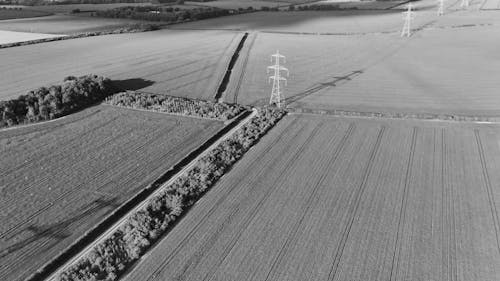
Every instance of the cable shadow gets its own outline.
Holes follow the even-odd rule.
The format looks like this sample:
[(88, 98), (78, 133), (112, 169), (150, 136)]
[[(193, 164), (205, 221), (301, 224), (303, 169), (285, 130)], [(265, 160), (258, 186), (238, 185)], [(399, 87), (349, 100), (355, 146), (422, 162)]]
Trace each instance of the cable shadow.
[(290, 104), (297, 101), (307, 97), (324, 89), (331, 87), (336, 87), (339, 82), (345, 81), (349, 81), (362, 74), (364, 70), (357, 70), (343, 76), (336, 76), (330, 81), (320, 83), (312, 88), (309, 89), (296, 95), (286, 98), (285, 101), (286, 104)]
[(57, 244), (61, 241), (73, 234), (69, 229), (71, 225), (86, 218), (90, 217), (97, 211), (110, 207), (115, 208), (120, 205), (117, 201), (116, 197), (108, 199), (99, 198), (84, 206), (78, 210), (76, 215), (67, 218), (62, 221), (55, 223), (38, 226), (39, 225), (30, 225), (19, 230), (6, 239), (7, 241), (12, 239), (17, 236), (27, 232), (32, 234), (29, 237), (13, 244), (5, 248), (0, 251), (0, 259), (1, 259), (28, 246), (46, 238), (50, 239), (52, 242), (45, 244), (43, 248), (36, 251), (39, 253), (43, 253)]

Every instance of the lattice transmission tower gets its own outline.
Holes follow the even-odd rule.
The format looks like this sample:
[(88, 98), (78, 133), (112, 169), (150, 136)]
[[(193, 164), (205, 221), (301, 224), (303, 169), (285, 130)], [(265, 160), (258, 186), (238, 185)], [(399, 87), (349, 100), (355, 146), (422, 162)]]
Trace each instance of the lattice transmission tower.
[(403, 13), (403, 19), (405, 20), (403, 28), (401, 33), (401, 37), (405, 37), (403, 36), (410, 37), (411, 35), (411, 22), (414, 18), (414, 13), (412, 10), (413, 7), (411, 3), (409, 3), (408, 6), (408, 10), (404, 12)]
[(437, 15), (439, 16), (443, 16), (444, 14), (444, 0), (438, 0), (438, 6)]
[(462, 0), (460, 7), (466, 9), (469, 7), (469, 0)]
[(282, 58), (284, 63), (286, 63), (286, 57), (282, 55), (277, 50), (276, 54), (271, 55), (271, 62), (274, 62), (275, 64), (267, 67), (267, 74), (272, 70), (274, 71), (274, 75), (269, 77), (268, 83), (269, 82), (273, 81), (272, 91), (269, 104), (275, 104), (278, 108), (285, 107), (283, 94), (281, 86), (281, 82), (284, 81), (285, 85), (287, 85), (287, 79), (281, 76), (281, 72), (284, 71), (287, 77), (289, 76), (289, 70), (279, 64)]

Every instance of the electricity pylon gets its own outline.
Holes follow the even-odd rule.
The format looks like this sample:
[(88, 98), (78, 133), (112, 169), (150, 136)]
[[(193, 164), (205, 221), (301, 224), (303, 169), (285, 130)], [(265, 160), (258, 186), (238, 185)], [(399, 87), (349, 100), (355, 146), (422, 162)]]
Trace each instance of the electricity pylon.
[(286, 58), (278, 52), (275, 54), (271, 55), (271, 62), (273, 62), (273, 57), (275, 64), (267, 67), (267, 74), (270, 70), (274, 70), (274, 75), (270, 76), (268, 82), (273, 81), (272, 91), (269, 104), (275, 104), (279, 108), (284, 107), (284, 100), (282, 94), (282, 90), (280, 86), (281, 81), (284, 81), (287, 86), (287, 79), (282, 77), (281, 76), (281, 71), (285, 71), (288, 78), (289, 73), (288, 69), (280, 65), (280, 60), (283, 59), (283, 62), (286, 63)]
[(401, 37), (407, 36), (405, 37), (410, 37), (411, 33), (411, 22), (414, 17), (414, 13), (412, 10), (412, 5), (410, 2), (408, 5), (408, 10), (404, 12), (403, 13), (403, 19), (405, 20), (401, 35)]
[(465, 9), (469, 7), (469, 0), (462, 0), (460, 7)]
[(438, 0), (438, 8), (437, 15), (440, 16), (444, 15), (444, 0)]

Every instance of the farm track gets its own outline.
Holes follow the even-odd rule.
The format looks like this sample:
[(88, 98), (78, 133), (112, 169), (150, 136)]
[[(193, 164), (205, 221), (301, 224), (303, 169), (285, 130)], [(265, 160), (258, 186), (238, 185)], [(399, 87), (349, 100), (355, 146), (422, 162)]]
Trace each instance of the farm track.
[[(82, 257), (89, 254), (95, 246), (102, 242), (124, 224), (130, 216), (146, 206), (151, 199), (171, 184), (177, 179), (195, 166), (199, 159), (216, 147), (222, 142), (231, 136), (257, 114), (256, 109), (252, 113), (248, 112), (244, 112), (234, 119), (230, 124), (223, 128), (199, 147), (193, 150), (184, 158), (159, 179), (155, 181), (154, 185), (158, 185), (153, 191), (144, 193), (144, 190), (137, 194), (126, 202), (118, 211), (113, 214), (115, 217), (105, 219), (108, 221), (103, 221), (95, 228), (90, 231), (95, 232), (88, 235), (82, 239), (88, 240), (87, 244), (81, 240), (76, 242), (83, 245), (72, 245), (76, 249), (67, 249), (65, 255), (69, 256), (63, 260), (58, 256), (59, 261), (53, 260), (43, 268), (42, 274), (38, 272), (36, 276), (31, 276), (29, 280), (40, 280), (44, 279), (51, 280), (57, 280), (57, 276)], [(168, 180), (164, 177), (169, 176)], [(66, 263), (61, 265), (62, 261)], [(73, 256), (70, 255), (73, 251)]]
[[(86, 225), (104, 217), (129, 197), (137, 193), (137, 189), (146, 187), (146, 182), (160, 173), (164, 173), (167, 166), (178, 158), (180, 153), (202, 141), (221, 125), (217, 122), (176, 117), (152, 113), (137, 112), (109, 107), (95, 107), (56, 122), (28, 128), (19, 128), (22, 145), (30, 145), (34, 142), (41, 142), (40, 146), (34, 146), (28, 150), (29, 166), (23, 161), (18, 161), (17, 169), (2, 170), (4, 183), (11, 187), (10, 178), (21, 171), (28, 169), (30, 179), (40, 179), (37, 181), (31, 180), (24, 186), (22, 178), (18, 180), (8, 197), (3, 197), (2, 216), (9, 216), (10, 220), (5, 222), (1, 235), (2, 243), (0, 262), (1, 271), (0, 279), (19, 280), (17, 276), (29, 274), (48, 258), (54, 256), (89, 229)], [(147, 132), (153, 127), (134, 125), (134, 116), (145, 116), (157, 129)], [(70, 172), (80, 168), (75, 161), (89, 163), (85, 173), (79, 173), (75, 176)], [(123, 176), (106, 183), (117, 169), (127, 171)], [(106, 162), (112, 169), (100, 168), (91, 163), (103, 161), (103, 157), (107, 158)], [(33, 200), (19, 205), (17, 198), (23, 193)], [(10, 136), (16, 137), (17, 131), (0, 132), (3, 141)], [(64, 138), (58, 138), (56, 142), (48, 141), (62, 132), (73, 132)], [(60, 169), (50, 169), (51, 163), (64, 163), (65, 167)], [(9, 152), (9, 159), (26, 149)], [(39, 167), (46, 167), (47, 170), (37, 177)], [(165, 152), (154, 152), (159, 147), (165, 148)], [(171, 142), (164, 142), (167, 137), (172, 143), (169, 148), (165, 146)], [(122, 190), (118, 196), (115, 191), (118, 186)], [(132, 121), (128, 126), (124, 124), (130, 117)], [(81, 153), (77, 154), (72, 153), (77, 147)], [(35, 135), (25, 134), (34, 129)], [(145, 176), (146, 168), (150, 168), (149, 174)], [(97, 118), (103, 119), (96, 123), (92, 123)], [(156, 125), (160, 119), (167, 121)], [(133, 129), (135, 137), (130, 138)], [(111, 153), (115, 158), (106, 157)], [(83, 115), (88, 119), (79, 119)], [(142, 163), (139, 169), (136, 163)], [(186, 125), (192, 128), (181, 128)], [(115, 129), (109, 130), (112, 125)], [(23, 209), (17, 212), (18, 207)], [(110, 149), (112, 143), (114, 148)]]
[(250, 53), (257, 37), (257, 33), (252, 33), (251, 37), (252, 36), (250, 44), (248, 44), (248, 50), (245, 54), (242, 65), (241, 64), (240, 71), (240, 75), (239, 75), (235, 86), (233, 92), (234, 92), (233, 97), (233, 103), (238, 103), (238, 96), (241, 86), (245, 73), (250, 55)]
[[(167, 257), (162, 263), (160, 267), (152, 273), (150, 277), (149, 276), (147, 280), (155, 279), (158, 275), (159, 276), (163, 267), (172, 261), (173, 258), (177, 255), (181, 248), (185, 246), (189, 239), (192, 235), (202, 224), (210, 215), (212, 215), (219, 205), (223, 203), (226, 199), (233, 191), (237, 187), (235, 184), (228, 192), (224, 194), (203, 217), (189, 232), (185, 237), (171, 253)], [(274, 140), (272, 144), (267, 147), (260, 155), (264, 156), (272, 149), (289, 133), (289, 129), (293, 127), (297, 121), (295, 118), (295, 121), (289, 124), (284, 131), (287, 133), (280, 135), (280, 137)], [(248, 165), (252, 170), (256, 168), (255, 166), (259, 164), (260, 157), (258, 157)], [(295, 133), (293, 138), (297, 137), (302, 131), (306, 127), (302, 125), (296, 133)], [(278, 159), (275, 159), (274, 162), (278, 161)], [(222, 223), (225, 224), (226, 222)], [(265, 197), (262, 198), (265, 199)]]

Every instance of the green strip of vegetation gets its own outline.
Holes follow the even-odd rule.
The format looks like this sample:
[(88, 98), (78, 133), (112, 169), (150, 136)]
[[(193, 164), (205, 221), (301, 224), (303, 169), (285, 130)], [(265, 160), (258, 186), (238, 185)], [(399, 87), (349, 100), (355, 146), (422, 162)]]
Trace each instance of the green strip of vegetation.
[(111, 81), (107, 78), (95, 75), (85, 75), (87, 76), (76, 77), (70, 76), (65, 78), (63, 84), (54, 85), (47, 87), (41, 87), (33, 91), (29, 91), (26, 95), (22, 95), (15, 99), (4, 101), (0, 101), (0, 128), (54, 119), (77, 111), (103, 100), (109, 95), (113, 94), (116, 90)]
[(111, 105), (137, 109), (141, 109), (182, 115), (221, 120), (226, 121), (231, 119), (240, 114), (242, 111), (247, 109), (246, 107), (236, 104), (219, 103), (208, 101), (184, 98), (158, 94), (143, 93), (132, 91), (127, 91), (108, 97), (104, 103)]
[(275, 124), (284, 116), (285, 112), (274, 108), (259, 109), (258, 114), (229, 138), (221, 143), (206, 155), (199, 159), (195, 166), (185, 174), (181, 176), (148, 202), (144, 208), (131, 215), (126, 222), (109, 237), (99, 244), (87, 255), (83, 257), (75, 264), (62, 273), (58, 278), (63, 281), (86, 280), (117, 280), (121, 274), (137, 260), (156, 241), (171, 227), (179, 216), (188, 210), (228, 169)]

